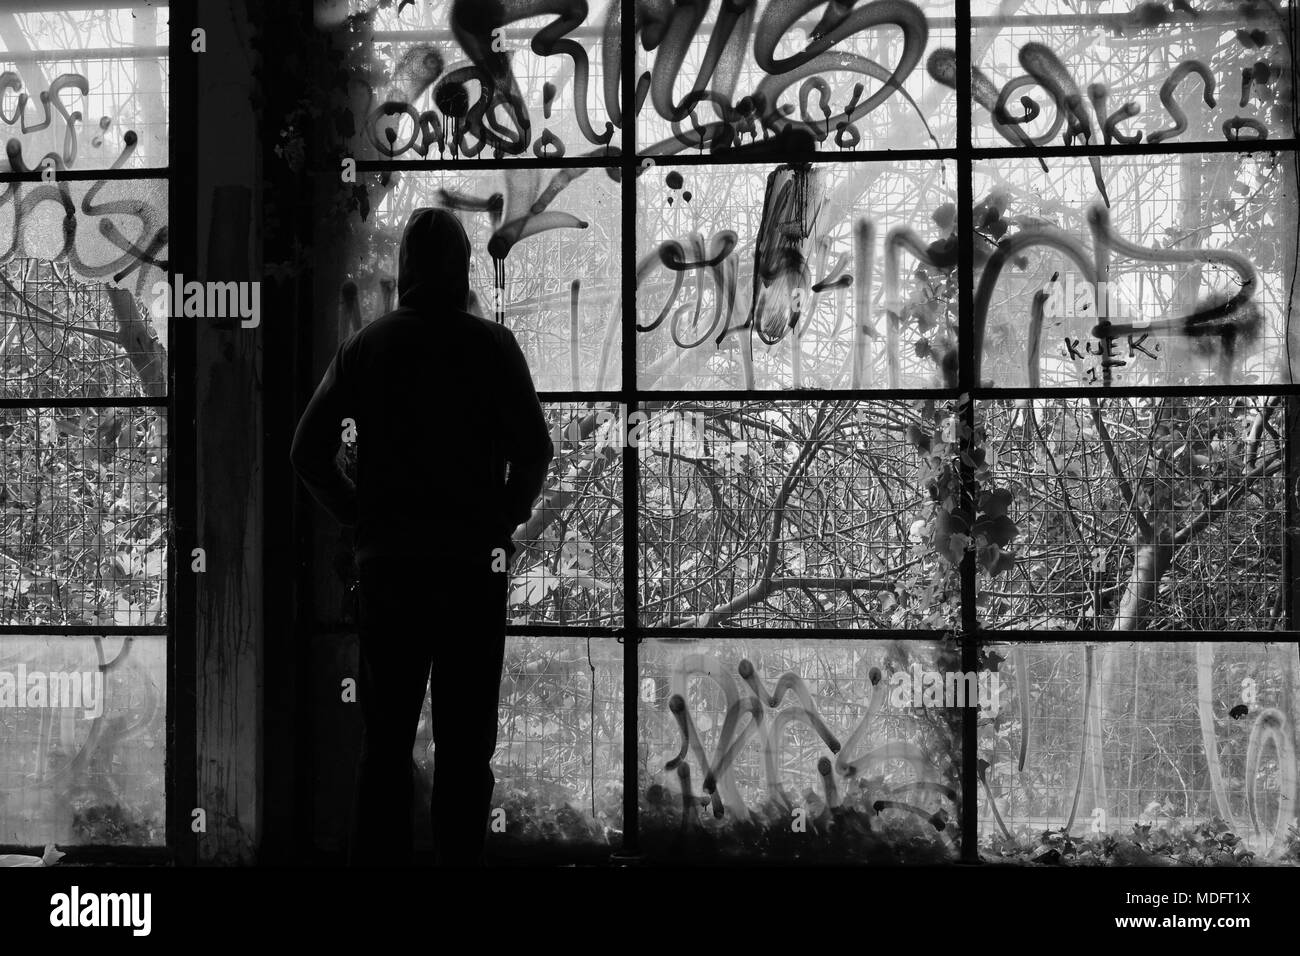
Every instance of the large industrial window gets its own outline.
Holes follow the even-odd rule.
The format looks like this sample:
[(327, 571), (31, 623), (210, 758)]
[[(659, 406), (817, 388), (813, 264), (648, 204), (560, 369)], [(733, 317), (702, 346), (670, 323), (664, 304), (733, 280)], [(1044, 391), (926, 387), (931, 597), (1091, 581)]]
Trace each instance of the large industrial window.
[[(979, 856), (1038, 861), (1205, 862), (1300, 858), (1294, 822), (1300, 669), (1294, 637), (1295, 370), (1290, 319), (1298, 249), (1291, 27), (1271, 3), (875, 2), (360, 4), (322, 24), (346, 55), (338, 128), (359, 171), (329, 212), (349, 236), (340, 335), (393, 305), (397, 236), (413, 208), (435, 204), (458, 212), (473, 242), (476, 309), (515, 331), (552, 417), (556, 461), (531, 519), (517, 530), (491, 844), (498, 856), (636, 854), (668, 859), (929, 862)], [(414, 758), (428, 766), (427, 733)]]
[(9, 3), (0, 12), (0, 126), (8, 157), (0, 174), (0, 621), (0, 845), (162, 845), (166, 835), (165, 779), (168, 643), (168, 327), (153, 286), (168, 277), (168, 5)]

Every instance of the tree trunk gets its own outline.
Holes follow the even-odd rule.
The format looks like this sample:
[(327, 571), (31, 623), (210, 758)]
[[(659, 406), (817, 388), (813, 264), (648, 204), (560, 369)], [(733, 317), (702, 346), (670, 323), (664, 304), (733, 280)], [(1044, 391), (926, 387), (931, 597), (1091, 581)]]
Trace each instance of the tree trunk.
[(107, 293), (116, 320), (119, 346), (123, 349), (138, 375), (144, 388), (144, 394), (151, 396), (165, 395), (167, 391), (167, 352), (151, 331), (140, 311), (136, 298), (127, 289), (109, 288)]
[(1158, 593), (1161, 582), (1173, 560), (1173, 534), (1167, 527), (1154, 528), (1148, 540), (1141, 540), (1136, 548), (1133, 567), (1126, 585), (1112, 630), (1129, 631), (1140, 629)]

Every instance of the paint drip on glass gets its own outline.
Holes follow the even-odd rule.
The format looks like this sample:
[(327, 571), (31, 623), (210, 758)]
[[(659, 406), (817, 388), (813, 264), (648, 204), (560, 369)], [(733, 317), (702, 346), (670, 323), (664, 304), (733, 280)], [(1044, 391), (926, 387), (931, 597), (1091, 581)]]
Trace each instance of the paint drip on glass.
[(498, 324), (504, 324), (505, 271), (505, 259), (493, 256), (494, 305), (495, 319)]

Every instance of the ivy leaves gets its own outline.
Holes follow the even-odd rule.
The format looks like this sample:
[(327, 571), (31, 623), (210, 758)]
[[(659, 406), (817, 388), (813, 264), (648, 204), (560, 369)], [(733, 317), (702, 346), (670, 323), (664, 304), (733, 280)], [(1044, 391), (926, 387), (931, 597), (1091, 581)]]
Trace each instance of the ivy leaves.
[(929, 516), (913, 521), (910, 531), (912, 538), (927, 543), (940, 562), (955, 570), (970, 550), (974, 552), (978, 566), (991, 577), (1014, 570), (1016, 558), (1011, 546), (1020, 531), (1011, 514), (1015, 498), (1009, 489), (992, 487), (993, 471), (982, 426), (971, 427), (963, 417), (964, 401), (952, 409), (936, 407), (933, 401), (919, 403), (919, 410), (935, 427), (933, 434), (915, 426), (908, 426), (907, 439), (923, 457), (920, 478), (930, 496)]
[(1015, 555), (1006, 549), (1019, 533), (1019, 529), (1009, 515), (1009, 510), (1013, 502), (1013, 495), (1008, 489), (1003, 488), (982, 492), (979, 501), (979, 515), (974, 527), (977, 550), (977, 559), (981, 568), (991, 576), (1010, 572), (1015, 566)]
[(959, 445), (965, 425), (955, 415), (947, 414), (947, 410), (929, 401), (919, 403), (923, 417), (935, 426), (932, 434), (914, 424), (906, 430), (907, 439), (921, 455), (922, 461), (919, 478), (930, 496), (929, 516), (912, 524), (912, 536), (927, 544), (945, 565), (959, 565), (970, 538), (971, 516), (963, 505), (964, 487), (958, 463)]

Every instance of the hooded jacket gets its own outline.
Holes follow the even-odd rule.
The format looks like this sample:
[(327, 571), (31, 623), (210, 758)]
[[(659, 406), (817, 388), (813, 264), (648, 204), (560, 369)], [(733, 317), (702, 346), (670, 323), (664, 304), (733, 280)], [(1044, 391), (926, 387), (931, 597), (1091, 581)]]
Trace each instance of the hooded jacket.
[[(510, 329), (467, 313), (470, 243), (459, 220), (446, 210), (423, 208), (413, 213), (402, 236), (399, 253), (398, 308), (363, 327), (338, 348), (297, 427), (291, 452), (292, 465), (314, 497), (342, 524), (354, 526), (358, 563), (382, 556), (457, 557), (500, 545), (513, 552), (509, 533), (528, 518), (554, 454), (549, 432), (523, 353)], [(355, 485), (339, 465), (338, 454), (347, 418), (355, 422), (358, 461)]]

